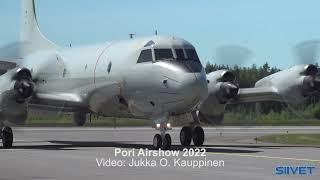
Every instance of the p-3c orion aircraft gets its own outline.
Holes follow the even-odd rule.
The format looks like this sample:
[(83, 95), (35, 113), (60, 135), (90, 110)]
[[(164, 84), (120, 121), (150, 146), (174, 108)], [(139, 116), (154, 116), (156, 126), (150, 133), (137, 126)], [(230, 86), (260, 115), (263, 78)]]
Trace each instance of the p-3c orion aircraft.
[(291, 101), (286, 95), (290, 94), (295, 100), (304, 98), (319, 90), (320, 86), (315, 77), (318, 69), (313, 65), (298, 65), (271, 75), (257, 82), (254, 88), (240, 89), (235, 80), (235, 76), (227, 70), (221, 70), (206, 74), (193, 45), (185, 40), (175, 37), (156, 36), (109, 42), (87, 46), (67, 48), (60, 47), (45, 38), (39, 29), (36, 17), (34, 0), (22, 0), (22, 15), (21, 38), (19, 42), (0, 49), (0, 110), (1, 136), (4, 148), (12, 148), (13, 140), (13, 133), (11, 128), (6, 126), (7, 122), (21, 123), (25, 122), (29, 108), (37, 108), (55, 111), (73, 112), (76, 125), (83, 125), (86, 120), (87, 114), (98, 114), (102, 116), (147, 118), (153, 121), (156, 129), (161, 133), (154, 135), (153, 146), (157, 148), (169, 149), (171, 145), (171, 136), (165, 132), (171, 128), (168, 122), (169, 117), (188, 113), (192, 114), (194, 122), (182, 128), (180, 134), (181, 145), (190, 146), (192, 140), (196, 147), (204, 144), (204, 130), (200, 125), (200, 121), (212, 123), (222, 122), (225, 106), (230, 103), (251, 102), (270, 100), (279, 101)]

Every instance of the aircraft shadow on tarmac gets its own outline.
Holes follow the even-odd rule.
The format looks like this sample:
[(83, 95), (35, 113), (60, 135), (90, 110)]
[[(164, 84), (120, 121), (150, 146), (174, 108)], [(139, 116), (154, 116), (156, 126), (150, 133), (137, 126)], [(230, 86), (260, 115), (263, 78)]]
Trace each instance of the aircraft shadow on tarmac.
[[(12, 147), (12, 149), (28, 149), (51, 150), (62, 150), (66, 151), (71, 150), (80, 150), (77, 148), (94, 147), (107, 147), (124, 148), (128, 148), (141, 149), (139, 148), (148, 149), (153, 149), (153, 145), (139, 144), (134, 144), (129, 141), (71, 141), (61, 141), (53, 140), (48, 142), (52, 144), (38, 145), (23, 145), (21, 146), (17, 145)], [(299, 148), (303, 147), (314, 148), (320, 148), (319, 146), (314, 146), (292, 145), (264, 145), (256, 144), (242, 145), (238, 144), (236, 145), (228, 144), (224, 145), (220, 144), (218, 145), (203, 145), (202, 148), (205, 148), (207, 152), (220, 153), (254, 153), (263, 152), (263, 149), (270, 149), (293, 148)], [(177, 150), (181, 151), (185, 148), (193, 148), (196, 146), (191, 146), (187, 147), (179, 145), (172, 145), (170, 150)], [(245, 149), (237, 149), (239, 148), (247, 148)], [(254, 150), (247, 150), (249, 149), (256, 149)], [(1, 146), (0, 150), (3, 149)]]
[[(128, 148), (141, 149), (139, 148), (148, 149), (153, 149), (153, 145), (139, 144), (134, 144), (129, 142), (109, 141), (59, 141), (53, 140), (48, 142), (53, 144), (39, 145), (34, 145), (14, 146), (13, 149), (30, 149), (53, 150), (78, 150), (78, 148), (93, 147), (109, 147), (124, 148)], [(262, 149), (276, 149), (292, 147), (304, 147), (302, 146), (280, 146), (274, 145), (276, 146), (258, 145), (233, 145), (227, 144), (229, 145), (206, 145), (202, 146), (207, 152), (224, 153), (255, 153), (262, 152)], [(171, 150), (178, 150), (182, 151), (186, 147), (179, 145), (172, 145)], [(257, 150), (247, 150), (249, 149), (259, 149)], [(195, 146), (191, 146), (187, 148), (192, 148)], [(239, 148), (248, 148), (246, 149), (237, 149)]]
[[(12, 149), (30, 149), (53, 150), (78, 150), (78, 148), (93, 147), (109, 147), (124, 148), (128, 148), (141, 149), (139, 148), (148, 149), (153, 149), (153, 145), (139, 144), (134, 144), (130, 142), (118, 141), (61, 141), (53, 140), (48, 142), (53, 144), (39, 145), (33, 145), (13, 146)], [(234, 145), (230, 144), (224, 145), (218, 144), (220, 145), (203, 145), (202, 147), (206, 149), (207, 152), (224, 153), (255, 153), (262, 152), (262, 149), (275, 149), (288, 148), (303, 147), (320, 148), (320, 147), (316, 146), (291, 145), (258, 145), (260, 144), (254, 145)], [(187, 147), (179, 145), (172, 145), (170, 150), (178, 150), (182, 151), (185, 148), (193, 148), (196, 146), (191, 146)], [(259, 149), (257, 150), (247, 150), (249, 149)], [(236, 149), (238, 148), (247, 148), (245, 149)]]

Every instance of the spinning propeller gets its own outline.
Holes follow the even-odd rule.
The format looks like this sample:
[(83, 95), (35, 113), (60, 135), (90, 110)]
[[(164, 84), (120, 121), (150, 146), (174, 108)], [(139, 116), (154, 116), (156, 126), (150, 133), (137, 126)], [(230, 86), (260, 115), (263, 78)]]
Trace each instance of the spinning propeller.
[(254, 54), (252, 51), (245, 47), (236, 45), (224, 45), (226, 46), (221, 46), (216, 49), (216, 52), (215, 57), (218, 64), (222, 64), (230, 66), (239, 65), (241, 66), (242, 65), (249, 61), (252, 57), (253, 59)]

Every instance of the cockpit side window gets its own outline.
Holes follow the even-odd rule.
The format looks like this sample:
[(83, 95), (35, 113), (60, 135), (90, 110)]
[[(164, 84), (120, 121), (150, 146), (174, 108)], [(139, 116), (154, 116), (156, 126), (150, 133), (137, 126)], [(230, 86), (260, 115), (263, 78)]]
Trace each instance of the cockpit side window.
[(200, 62), (199, 58), (195, 50), (193, 49), (185, 49), (186, 53), (188, 57), (188, 60), (197, 61), (195, 62)]
[(137, 63), (151, 62), (152, 60), (152, 53), (151, 49), (145, 49), (147, 50), (142, 50), (138, 59)]
[(174, 59), (173, 54), (171, 49), (154, 49), (155, 59), (156, 60), (169, 60), (167, 59), (171, 60)]
[(184, 53), (183, 49), (175, 49), (176, 54), (178, 62), (180, 60), (185, 61), (183, 60), (187, 60), (184, 54)]

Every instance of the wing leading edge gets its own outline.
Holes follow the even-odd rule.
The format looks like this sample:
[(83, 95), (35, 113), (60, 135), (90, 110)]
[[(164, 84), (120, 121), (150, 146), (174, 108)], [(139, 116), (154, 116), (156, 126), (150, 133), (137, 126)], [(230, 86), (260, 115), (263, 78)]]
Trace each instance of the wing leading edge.
[(256, 88), (243, 88), (239, 89), (238, 95), (232, 100), (227, 104), (246, 103), (250, 102), (269, 101), (276, 101), (283, 102), (284, 100), (284, 99), (278, 92), (276, 88), (272, 87), (260, 87)]
[(103, 105), (107, 103), (119, 95), (120, 95), (120, 88), (118, 83), (110, 83), (112, 82), (102, 85), (102, 84), (95, 86), (90, 87), (92, 88), (80, 88), (82, 89), (86, 89), (86, 91), (81, 90), (73, 92), (67, 93), (54, 92), (44, 93), (36, 93), (29, 102), (29, 106), (35, 108), (39, 109), (54, 110), (58, 109), (63, 111), (72, 112), (81, 109), (90, 110), (94, 110), (98, 109), (103, 108)]

